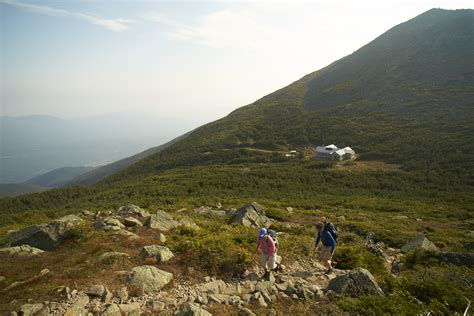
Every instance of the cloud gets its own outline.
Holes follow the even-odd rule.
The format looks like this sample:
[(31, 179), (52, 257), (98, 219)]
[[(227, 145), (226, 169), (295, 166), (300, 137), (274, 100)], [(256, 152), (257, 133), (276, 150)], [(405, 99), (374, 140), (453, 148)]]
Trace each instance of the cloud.
[(180, 41), (187, 41), (209, 46), (213, 48), (222, 49), (238, 49), (261, 48), (280, 38), (287, 35), (284, 30), (278, 30), (262, 21), (262, 17), (256, 13), (245, 9), (223, 9), (198, 17), (195, 22), (186, 24), (169, 18), (163, 15), (155, 13), (146, 14), (143, 19), (158, 23), (164, 27), (163, 33), (168, 39)]
[(106, 19), (95, 16), (94, 15), (60, 9), (47, 6), (27, 3), (14, 0), (0, 0), (0, 3), (6, 4), (24, 9), (31, 12), (45, 15), (63, 17), (73, 17), (87, 22), (93, 24), (101, 26), (113, 31), (122, 31), (128, 28), (127, 24), (134, 22), (135, 21), (117, 18), (118, 19)]

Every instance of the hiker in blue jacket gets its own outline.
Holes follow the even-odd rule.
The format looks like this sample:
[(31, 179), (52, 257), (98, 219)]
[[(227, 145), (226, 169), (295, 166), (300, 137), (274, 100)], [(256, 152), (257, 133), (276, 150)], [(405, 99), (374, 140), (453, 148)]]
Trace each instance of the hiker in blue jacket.
[(337, 242), (337, 234), (334, 225), (330, 223), (326, 223), (319, 222), (316, 224), (317, 234), (315, 244), (316, 250), (320, 241), (321, 241), (322, 247), (320, 252), (319, 259), (324, 266), (328, 269), (326, 273), (332, 272), (332, 267), (331, 263), (332, 257), (334, 253)]

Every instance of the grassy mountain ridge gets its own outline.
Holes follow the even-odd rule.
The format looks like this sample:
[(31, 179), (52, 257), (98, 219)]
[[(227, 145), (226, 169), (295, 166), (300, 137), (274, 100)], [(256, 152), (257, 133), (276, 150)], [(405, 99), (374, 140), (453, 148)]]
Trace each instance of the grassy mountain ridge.
[(403, 169), (440, 175), (455, 172), (469, 179), (474, 169), (471, 157), (474, 152), (473, 140), (474, 130), (474, 71), (473, 67), (474, 35), (472, 31), (473, 10), (450, 10), (433, 9), (409, 21), (395, 27), (352, 54), (281, 89), (233, 112), (224, 118), (196, 129), (187, 139), (177, 143), (160, 153), (147, 158), (112, 179), (116, 179), (181, 166), (230, 161), (239, 158), (242, 154), (241, 148), (251, 147), (274, 150), (285, 150), (331, 143), (355, 148), (363, 159), (379, 159), (402, 164)]

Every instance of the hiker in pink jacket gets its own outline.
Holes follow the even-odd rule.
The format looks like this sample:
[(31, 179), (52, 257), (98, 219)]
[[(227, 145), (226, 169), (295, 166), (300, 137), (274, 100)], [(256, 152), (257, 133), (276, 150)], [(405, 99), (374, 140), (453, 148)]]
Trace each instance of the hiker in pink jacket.
[(271, 270), (275, 269), (276, 265), (275, 261), (276, 259), (276, 247), (274, 241), (268, 233), (266, 228), (261, 228), (259, 232), (259, 239), (257, 245), (257, 249), (260, 253), (260, 261), (261, 265), (265, 270), (264, 278), (267, 279)]

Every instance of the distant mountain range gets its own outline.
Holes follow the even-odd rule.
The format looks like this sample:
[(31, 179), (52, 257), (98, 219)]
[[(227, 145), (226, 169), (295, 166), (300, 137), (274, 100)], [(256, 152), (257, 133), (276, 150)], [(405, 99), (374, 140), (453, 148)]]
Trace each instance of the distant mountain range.
[(47, 116), (0, 117), (1, 134), (0, 183), (18, 183), (59, 168), (84, 166), (95, 167), (119, 160), (171, 139), (192, 129), (196, 123), (178, 119), (159, 118), (152, 115), (123, 113), (86, 118), (70, 119), (63, 119)]

